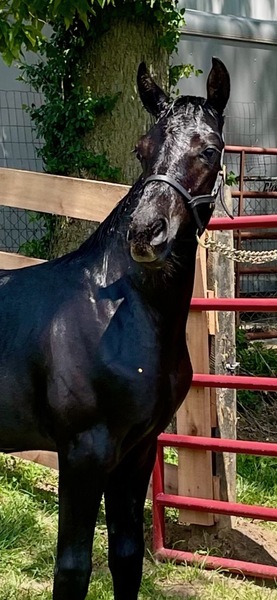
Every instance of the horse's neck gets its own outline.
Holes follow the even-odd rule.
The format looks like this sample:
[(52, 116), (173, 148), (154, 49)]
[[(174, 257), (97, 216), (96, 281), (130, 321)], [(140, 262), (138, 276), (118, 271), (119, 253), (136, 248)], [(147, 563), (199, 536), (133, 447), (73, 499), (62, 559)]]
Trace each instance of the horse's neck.
[(134, 283), (144, 305), (146, 311), (152, 314), (155, 324), (155, 328), (159, 331), (164, 347), (167, 347), (174, 355), (173, 347), (185, 349), (186, 343), (185, 329), (189, 310), (193, 287), (194, 279), (194, 269), (195, 261), (191, 260), (191, 265), (168, 278), (158, 271), (154, 274), (155, 278), (152, 280), (153, 274), (148, 270), (147, 276), (140, 286), (136, 279)]
[(131, 257), (126, 239), (126, 233), (129, 225), (130, 197), (130, 192), (126, 197), (106, 220), (100, 225), (98, 229), (83, 245), (78, 252), (81, 261), (90, 272), (95, 284), (104, 292), (104, 288), (109, 297), (117, 300), (126, 293), (139, 295), (143, 303), (151, 309), (160, 314), (164, 320), (178, 319), (186, 319), (192, 293), (194, 277), (196, 248), (197, 244), (193, 232), (187, 230), (185, 238), (181, 238), (175, 246), (173, 254), (160, 269), (134, 262)]

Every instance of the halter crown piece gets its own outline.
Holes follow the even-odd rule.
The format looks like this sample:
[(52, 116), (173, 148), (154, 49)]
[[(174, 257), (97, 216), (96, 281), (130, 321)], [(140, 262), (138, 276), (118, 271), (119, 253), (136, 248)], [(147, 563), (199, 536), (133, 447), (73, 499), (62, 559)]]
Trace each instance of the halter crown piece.
[(234, 216), (229, 212), (224, 199), (223, 187), (225, 182), (225, 168), (223, 164), (224, 154), (224, 147), (221, 152), (220, 169), (218, 172), (216, 180), (211, 194), (205, 195), (200, 195), (192, 197), (190, 193), (176, 180), (171, 176), (164, 174), (158, 174), (147, 177), (143, 185), (144, 188), (148, 183), (160, 181), (166, 183), (175, 189), (186, 201), (187, 206), (191, 212), (197, 226), (197, 235), (201, 236), (205, 229), (200, 217), (198, 210), (200, 206), (209, 204), (211, 209), (214, 209), (215, 201), (219, 191), (220, 191), (220, 201), (225, 211), (230, 218)]

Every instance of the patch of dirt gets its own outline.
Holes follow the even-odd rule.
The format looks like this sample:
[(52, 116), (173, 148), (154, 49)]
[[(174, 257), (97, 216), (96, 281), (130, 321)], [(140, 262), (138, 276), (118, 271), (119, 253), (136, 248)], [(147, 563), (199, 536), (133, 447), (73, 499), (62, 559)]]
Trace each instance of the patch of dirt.
[[(237, 519), (237, 528), (240, 533), (251, 540), (254, 548), (254, 555), (253, 559), (251, 556), (247, 559), (255, 561), (256, 553), (259, 552), (259, 546), (264, 551), (266, 551), (272, 558), (274, 562), (273, 563), (277, 564), (277, 529), (271, 529), (262, 523), (258, 521), (249, 522), (241, 518), (242, 519)], [(260, 553), (258, 553), (257, 558), (262, 563), (262, 557)], [(258, 544), (258, 548), (255, 548)]]
[(237, 519), (233, 528), (227, 528), (216, 531), (215, 526), (204, 530), (199, 526), (184, 526), (180, 524), (169, 522), (166, 525), (166, 546), (182, 550), (193, 552), (199, 551), (217, 556), (256, 563), (261, 563), (277, 567), (277, 530), (272, 530), (266, 527), (260, 521), (247, 521), (243, 519)]
[(203, 590), (203, 585), (196, 582), (192, 583), (186, 582), (176, 584), (168, 583), (166, 584), (164, 583), (160, 586), (162, 590), (163, 594), (171, 596), (172, 595), (176, 598), (180, 598), (180, 600), (191, 600), (197, 597), (201, 598), (201, 593)]

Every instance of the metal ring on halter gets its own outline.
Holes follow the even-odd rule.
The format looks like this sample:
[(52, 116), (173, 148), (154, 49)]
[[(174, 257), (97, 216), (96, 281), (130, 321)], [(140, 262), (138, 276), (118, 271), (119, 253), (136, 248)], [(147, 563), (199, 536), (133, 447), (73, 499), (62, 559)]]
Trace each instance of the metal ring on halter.
[(207, 229), (205, 229), (203, 233), (208, 237), (208, 238), (207, 242), (206, 239), (203, 241), (202, 242), (199, 236), (197, 231), (196, 233), (196, 239), (199, 245), (203, 248), (208, 249), (210, 246), (212, 238), (211, 237)]

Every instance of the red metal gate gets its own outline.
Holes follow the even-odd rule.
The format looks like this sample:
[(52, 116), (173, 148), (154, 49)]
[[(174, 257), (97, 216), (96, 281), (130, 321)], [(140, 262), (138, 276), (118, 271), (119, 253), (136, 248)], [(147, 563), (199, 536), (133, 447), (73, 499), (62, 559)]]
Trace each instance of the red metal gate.
[[(264, 520), (277, 521), (277, 508), (272, 508), (200, 498), (168, 494), (164, 493), (164, 471), (163, 448), (167, 446), (192, 448), (196, 451), (202, 449), (218, 452), (224, 451), (237, 453), (277, 457), (277, 444), (191, 436), (185, 436), (170, 434), (160, 434), (158, 441), (158, 448), (156, 464), (153, 473), (153, 539), (155, 555), (161, 559), (173, 559), (178, 562), (201, 563), (207, 568), (215, 569), (220, 568), (233, 572), (261, 578), (277, 578), (277, 567), (261, 564), (212, 556), (204, 557), (194, 553), (171, 549), (165, 547), (165, 526), (164, 511), (165, 507), (171, 507), (203, 511), (212, 513), (246, 517)], [(277, 391), (277, 378), (202, 374), (194, 374), (192, 385), (207, 387), (218, 387), (255, 390)], [(212, 310), (277, 312), (277, 298), (212, 299), (194, 298), (191, 303), (191, 309), (196, 310)], [(226, 218), (213, 218), (209, 226), (209, 230), (226, 229), (249, 229), (267, 227), (277, 227), (277, 215), (264, 215), (257, 217), (249, 216), (237, 217), (232, 221)]]

